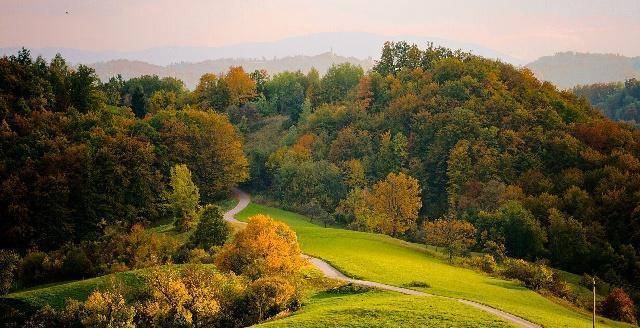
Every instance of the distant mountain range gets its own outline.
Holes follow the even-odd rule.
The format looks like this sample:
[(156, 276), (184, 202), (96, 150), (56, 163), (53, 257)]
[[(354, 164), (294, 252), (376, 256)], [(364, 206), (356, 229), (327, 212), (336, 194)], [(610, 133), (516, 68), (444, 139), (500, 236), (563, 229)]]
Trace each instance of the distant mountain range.
[[(214, 47), (180, 47), (174, 46), (150, 48), (145, 50), (125, 52), (109, 51), (89, 51), (65, 48), (44, 48), (32, 49), (32, 56), (40, 55), (49, 60), (59, 52), (72, 64), (87, 64), (95, 69), (100, 77), (105, 80), (120, 73), (125, 79), (150, 73), (162, 76), (171, 76), (182, 79), (189, 88), (193, 88), (201, 75), (207, 72), (219, 73), (227, 70), (229, 66), (243, 66), (248, 72), (257, 69), (265, 69), (273, 74), (286, 70), (298, 70), (306, 71), (313, 66), (323, 73), (332, 64), (347, 62), (361, 66), (365, 69), (372, 67), (375, 59), (379, 58), (382, 46), (385, 41), (406, 41), (424, 48), (430, 43), (454, 49), (458, 49), (519, 66), (525, 65), (533, 71), (539, 79), (549, 81), (561, 88), (570, 88), (582, 84), (623, 81), (633, 77), (640, 77), (640, 57), (627, 57), (619, 55), (563, 52), (550, 56), (542, 57), (528, 64), (522, 60), (479, 45), (452, 40), (408, 35), (388, 36), (359, 32), (327, 32), (287, 38), (272, 42), (256, 42)], [(0, 48), (0, 56), (18, 53), (18, 47)]]
[(242, 66), (248, 73), (258, 69), (265, 69), (272, 75), (284, 71), (294, 71), (299, 70), (306, 72), (313, 67), (317, 69), (321, 75), (333, 64), (348, 63), (361, 66), (364, 70), (370, 69), (374, 63), (372, 59), (362, 59), (340, 56), (328, 52), (312, 56), (295, 56), (273, 59), (224, 59), (208, 60), (195, 63), (181, 63), (164, 66), (151, 64), (141, 61), (121, 60), (111, 60), (87, 65), (94, 68), (99, 77), (104, 81), (119, 74), (125, 79), (143, 75), (157, 75), (161, 77), (169, 76), (181, 79), (190, 89), (194, 89), (200, 77), (206, 73), (223, 73), (231, 66)]
[[(214, 47), (180, 47), (174, 46), (150, 48), (145, 50), (124, 52), (110, 51), (89, 51), (65, 48), (46, 48), (32, 49), (32, 55), (41, 55), (48, 60), (60, 52), (69, 62), (86, 64), (121, 59), (146, 62), (151, 64), (167, 66), (173, 63), (188, 62), (192, 63), (225, 58), (266, 58), (270, 59), (301, 55), (312, 56), (328, 52), (332, 52), (341, 56), (360, 58), (378, 58), (384, 41), (398, 41), (403, 40), (424, 47), (430, 42), (453, 49), (460, 49), (489, 58), (494, 58), (514, 64), (525, 64), (521, 60), (476, 44), (444, 39), (409, 35), (389, 36), (360, 32), (327, 32), (287, 38), (272, 42), (256, 42)], [(7, 55), (14, 54), (18, 51), (19, 47), (0, 48), (0, 55)]]
[(542, 57), (531, 63), (526, 65), (534, 72), (539, 79), (549, 81), (561, 88), (571, 88), (577, 85), (582, 85), (598, 83), (626, 81), (625, 80), (631, 78), (640, 78), (640, 57), (629, 57), (613, 54), (600, 54), (568, 52), (564, 52), (549, 56)]

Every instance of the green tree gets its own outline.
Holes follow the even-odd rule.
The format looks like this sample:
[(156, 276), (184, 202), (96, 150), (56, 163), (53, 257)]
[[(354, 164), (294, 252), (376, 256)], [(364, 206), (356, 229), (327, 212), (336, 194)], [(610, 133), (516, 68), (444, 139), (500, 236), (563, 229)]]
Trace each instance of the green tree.
[(176, 219), (175, 226), (181, 231), (186, 231), (193, 227), (196, 222), (196, 212), (199, 205), (200, 196), (198, 188), (191, 179), (191, 172), (185, 164), (178, 164), (171, 169), (170, 180), (170, 184), (171, 190), (167, 197), (168, 205), (172, 210)]
[(547, 237), (545, 232), (541, 226), (539, 221), (517, 201), (509, 201), (498, 209), (498, 216), (501, 220), (506, 249), (511, 256), (520, 258), (535, 259), (544, 255), (545, 250), (544, 245), (547, 241)]
[(333, 103), (342, 101), (347, 99), (348, 93), (358, 85), (360, 79), (364, 73), (362, 67), (347, 63), (336, 65), (330, 67), (320, 81), (320, 86), (319, 97), (321, 103)]
[(212, 205), (206, 205), (201, 212), (199, 221), (194, 232), (190, 237), (190, 244), (195, 247), (207, 250), (215, 246), (222, 246), (226, 241), (230, 233), (229, 227), (226, 221), (224, 221), (222, 212), (218, 206)]
[(146, 99), (145, 95), (144, 90), (141, 86), (137, 86), (133, 91), (131, 98), (131, 106), (134, 113), (136, 117), (141, 118), (145, 116), (147, 112), (146, 105)]

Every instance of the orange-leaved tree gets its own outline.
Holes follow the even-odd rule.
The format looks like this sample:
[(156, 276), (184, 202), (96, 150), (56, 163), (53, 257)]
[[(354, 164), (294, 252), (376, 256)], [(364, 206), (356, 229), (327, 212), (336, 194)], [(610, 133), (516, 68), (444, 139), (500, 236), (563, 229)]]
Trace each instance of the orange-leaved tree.
[(245, 275), (253, 279), (265, 276), (278, 275), (286, 276), (298, 273), (303, 263), (295, 232), (282, 222), (278, 222), (265, 215), (257, 215), (250, 218), (247, 227), (236, 234), (232, 242), (225, 245), (216, 258), (216, 264), (219, 269)]
[(418, 181), (410, 176), (403, 173), (389, 173), (385, 179), (376, 183), (370, 192), (365, 192), (364, 197), (368, 200), (364, 203), (370, 204), (370, 210), (358, 210), (362, 215), (356, 214), (356, 217), (361, 216), (370, 216), (365, 221), (373, 230), (393, 236), (398, 236), (415, 226), (418, 217), (418, 213), (422, 205), (420, 194), (421, 192)]
[(225, 80), (228, 87), (230, 104), (238, 106), (243, 104), (252, 99), (257, 95), (256, 90), (256, 83), (244, 70), (240, 65), (236, 67), (231, 67), (225, 77)]

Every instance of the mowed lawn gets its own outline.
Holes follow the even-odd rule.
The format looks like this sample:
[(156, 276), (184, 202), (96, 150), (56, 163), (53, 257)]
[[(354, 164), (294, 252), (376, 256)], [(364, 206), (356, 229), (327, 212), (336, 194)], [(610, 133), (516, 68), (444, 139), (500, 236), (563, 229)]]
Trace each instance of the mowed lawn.
[(320, 293), (311, 298), (303, 308), (286, 318), (261, 324), (257, 327), (361, 327), (365, 328), (376, 327), (512, 327), (512, 326), (482, 311), (464, 305), (456, 301), (432, 297), (422, 297), (402, 295), (390, 292), (370, 291), (365, 293), (344, 295), (327, 293)]
[[(294, 213), (252, 203), (235, 217), (242, 221), (256, 214), (266, 214), (289, 225), (296, 231), (302, 250), (307, 254), (324, 259), (347, 275), (352, 277), (401, 286), (409, 286), (418, 282), (428, 284), (429, 288), (410, 287), (428, 293), (472, 300), (512, 313), (547, 327), (591, 327), (591, 318), (588, 313), (579, 312), (554, 302), (522, 286), (518, 283), (494, 278), (471, 270), (453, 266), (441, 260), (429, 256), (422, 245), (409, 243), (383, 235), (331, 228), (324, 228), (309, 222), (308, 218)], [(598, 326), (623, 327), (631, 326), (599, 317)], [(309, 305), (317, 312), (323, 303), (318, 301)], [(423, 302), (434, 302), (431, 297)]]

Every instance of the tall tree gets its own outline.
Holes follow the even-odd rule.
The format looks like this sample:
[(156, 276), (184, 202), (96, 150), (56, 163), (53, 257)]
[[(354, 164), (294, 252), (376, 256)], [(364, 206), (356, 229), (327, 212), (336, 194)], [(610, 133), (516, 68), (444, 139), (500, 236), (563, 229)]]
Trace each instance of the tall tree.
[(171, 189), (167, 197), (168, 205), (174, 214), (176, 220), (175, 224), (178, 229), (182, 231), (187, 231), (195, 225), (197, 219), (196, 212), (199, 205), (200, 197), (198, 188), (192, 180), (190, 171), (185, 164), (180, 164), (175, 166), (171, 169), (170, 182)]

